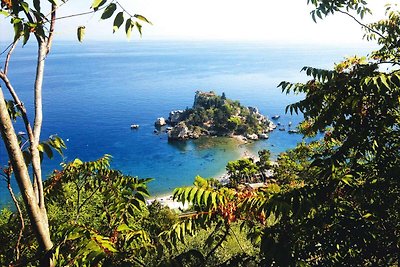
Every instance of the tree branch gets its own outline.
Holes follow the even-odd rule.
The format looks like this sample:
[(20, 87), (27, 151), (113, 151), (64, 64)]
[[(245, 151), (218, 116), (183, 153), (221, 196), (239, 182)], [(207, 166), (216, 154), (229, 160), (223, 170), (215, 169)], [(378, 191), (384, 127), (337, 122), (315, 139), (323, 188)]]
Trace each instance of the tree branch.
[(236, 241), (243, 253), (246, 253), (243, 248), (239, 241), (237, 236), (233, 228), (232, 231), (232, 232), (236, 240)]
[(131, 15), (117, 0), (116, 3), (126, 14), (127, 14), (132, 18), (133, 17), (135, 17)]
[(55, 25), (56, 16), (56, 12), (57, 6), (54, 4), (52, 4), (51, 9), (51, 16), (50, 25), (49, 34), (47, 42), (47, 54), (50, 52), (54, 35)]
[[(92, 14), (101, 10), (105, 9), (108, 6), (103, 6), (105, 7), (98, 8), (96, 11), (94, 10), (89, 11), (75, 14), (68, 15), (55, 18), (55, 20), (60, 20), (74, 17), (87, 15)], [(130, 15), (129, 12), (128, 15)]]
[(26, 109), (24, 105), (21, 101), (16, 93), (16, 92), (8, 78), (8, 77), (5, 73), (0, 71), (0, 78), (2, 79), (11, 95), (14, 101), (21, 113), (24, 123), (29, 139), (30, 143), (32, 143), (34, 139), (33, 132), (28, 118)]
[(385, 36), (383, 35), (379, 32), (373, 29), (367, 25), (360, 22), (356, 17), (345, 11), (339, 10), (337, 10), (337, 11), (350, 17), (360, 25), (365, 28), (374, 33), (378, 35), (382, 38), (385, 39)]
[(18, 261), (20, 257), (20, 250), (19, 248), (25, 226), (23, 215), (17, 200), (13, 191), (10, 183), (11, 177), (12, 168), (13, 167), (9, 166), (7, 172), (7, 187), (18, 213), (21, 226), (18, 237), (17, 242), (15, 246), (15, 250), (16, 254), (15, 259), (16, 257), (16, 261)]
[(47, 54), (47, 46), (45, 41), (43, 37), (37, 35), (38, 43), (38, 53), (36, 73), (34, 89), (34, 114), (35, 114), (33, 130), (33, 142), (31, 145), (32, 165), (34, 174), (38, 188), (39, 197), (38, 201), (40, 209), (44, 210), (44, 202), (43, 185), (41, 169), (40, 155), (38, 149), (40, 138), (43, 119), (43, 110), (42, 91), (45, 59)]
[(80, 211), (82, 208), (94, 195), (101, 187), (102, 186), (98, 186), (90, 195), (91, 196), (88, 196), (79, 206), (79, 201), (78, 204), (77, 213), (76, 220), (78, 220), (80, 213)]
[(228, 236), (230, 228), (229, 225), (228, 225), (225, 231), (224, 235), (215, 246), (206, 256), (206, 258), (205, 256), (206, 262), (208, 258), (215, 252), (217, 248), (221, 246), (221, 244), (225, 241), (227, 236)]
[(7, 52), (7, 51), (13, 44), (13, 42), (12, 42), (8, 45), (7, 46), (0, 54), (0, 56)]
[(11, 55), (13, 52), (19, 40), (19, 38), (15, 40), (12, 44), (8, 53), (7, 54), (4, 66), (4, 74), (7, 75), (8, 71), (9, 62), (11, 57)]
[(17, 137), (5, 103), (4, 95), (0, 86), (0, 131), (13, 169), (15, 178), (17, 182), (21, 192), (31, 224), (33, 230), (35, 234), (40, 247), (44, 251), (50, 250), (52, 246), (48, 228), (46, 225), (47, 218), (44, 218), (43, 214), (40, 210), (36, 200), (29, 174)]
[(58, 17), (54, 20), (59, 20), (69, 18), (80, 16), (92, 14), (96, 12), (97, 11), (90, 11), (86, 12), (80, 13), (68, 15), (59, 17)]

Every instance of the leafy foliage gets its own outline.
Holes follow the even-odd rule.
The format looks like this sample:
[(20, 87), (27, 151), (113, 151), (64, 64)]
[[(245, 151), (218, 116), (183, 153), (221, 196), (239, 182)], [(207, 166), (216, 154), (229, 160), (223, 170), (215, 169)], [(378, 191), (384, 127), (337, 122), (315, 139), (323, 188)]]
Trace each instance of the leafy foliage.
[[(63, 165), (63, 171), (55, 173), (47, 182), (47, 200), (49, 204), (49, 214), (58, 214), (54, 217), (50, 216), (50, 223), (56, 228), (52, 231), (57, 235), (53, 238), (60, 242), (55, 258), (60, 265), (69, 264), (89, 265), (108, 262), (117, 265), (123, 261), (132, 262), (139, 261), (136, 257), (143, 248), (151, 247), (149, 234), (136, 224), (137, 219), (145, 208), (145, 197), (149, 197), (146, 184), (150, 180), (122, 175), (119, 171), (109, 169), (110, 156), (106, 156), (94, 162), (83, 162), (76, 160), (68, 164)], [(128, 253), (132, 256), (121, 259), (121, 255)], [(60, 215), (60, 206), (62, 202), (63, 208)]]
[[(304, 99), (287, 107), (289, 113), (302, 113), (305, 119), (300, 128), (306, 136), (323, 136), (322, 140), (302, 145), (279, 156), (278, 163), (274, 168), (274, 179), (266, 187), (251, 191), (240, 191), (240, 186), (234, 191), (232, 201), (224, 202), (213, 201), (220, 210), (235, 207), (230, 213), (236, 219), (243, 220), (243, 224), (249, 226), (248, 235), (259, 248), (258, 266), (337, 266), (398, 266), (399, 207), (400, 200), (399, 172), (400, 147), (400, 83), (398, 65), (399, 32), (397, 11), (388, 6), (386, 20), (364, 26), (367, 40), (377, 38), (380, 49), (372, 53), (370, 58), (351, 57), (336, 65), (332, 71), (307, 67), (302, 69), (311, 79), (305, 83), (282, 82), (279, 86), (286, 93), (300, 93), (305, 95)], [(316, 1), (308, 1), (315, 6), (312, 17), (321, 17), (338, 12), (349, 15), (353, 10), (362, 18), (369, 10), (364, 1)], [(189, 188), (179, 189), (180, 197), (192, 203), (198, 203), (193, 192), (199, 185)], [(202, 208), (201, 213), (214, 214), (213, 221), (218, 222), (216, 209)]]
[[(42, 38), (46, 38), (49, 36), (50, 32), (47, 24), (50, 20), (49, 16), (59, 8), (60, 4), (56, 1), (52, 0), (44, 1), (36, 0), (32, 3), (25, 1), (7, 1), (3, 0), (1, 3), (0, 15), (6, 16), (11, 18), (11, 23), (14, 29), (14, 41), (22, 37), (24, 46), (30, 38), (31, 34), (33, 34)], [(131, 15), (118, 1), (102, 0), (94, 0), (91, 6), (92, 12), (102, 12), (100, 17), (103, 20), (111, 19), (114, 15), (113, 32), (117, 31), (124, 22), (126, 23), (125, 32), (129, 39), (133, 28), (135, 25), (138, 31), (142, 36), (142, 26), (141, 21), (151, 25), (152, 24), (147, 18), (142, 15), (138, 14)], [(82, 43), (85, 32), (85, 26), (83, 24), (77, 28), (77, 38)], [(52, 10), (50, 14), (42, 13), (42, 8), (46, 3), (50, 3), (52, 6)], [(68, 1), (62, 0), (63, 4)], [(125, 21), (124, 14), (127, 18)]]
[[(98, 12), (99, 10), (103, 10), (101, 15), (101, 19), (104, 20), (110, 19), (115, 13), (113, 24), (113, 34), (125, 23), (125, 32), (127, 37), (130, 38), (132, 30), (135, 27), (135, 25), (141, 37), (142, 35), (142, 26), (141, 22), (144, 22), (148, 24), (153, 25), (147, 18), (142, 15), (138, 14), (131, 15), (118, 1), (98, 0), (94, 0), (91, 7), (95, 11), (93, 12)], [(124, 19), (126, 15), (127, 19)]]
[(228, 172), (229, 177), (231, 185), (236, 185), (236, 184), (254, 181), (255, 176), (259, 173), (259, 168), (257, 164), (255, 163), (253, 159), (249, 158), (243, 158), (245, 159), (240, 159), (235, 161), (231, 161), (227, 163), (226, 169)]

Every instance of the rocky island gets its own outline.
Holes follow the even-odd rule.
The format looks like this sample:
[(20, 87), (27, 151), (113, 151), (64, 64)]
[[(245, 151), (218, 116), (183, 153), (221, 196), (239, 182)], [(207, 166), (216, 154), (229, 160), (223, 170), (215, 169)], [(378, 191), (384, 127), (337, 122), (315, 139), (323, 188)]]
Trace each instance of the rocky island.
[[(167, 129), (169, 140), (178, 140), (195, 139), (201, 136), (224, 136), (233, 137), (238, 136), (244, 140), (248, 139), (252, 140), (263, 139), (268, 139), (268, 133), (276, 128), (275, 124), (260, 113), (257, 108), (242, 106), (239, 101), (234, 101), (227, 98), (224, 93), (220, 96), (213, 92), (206, 92), (196, 91), (193, 107), (180, 110), (171, 111), (166, 123), (170, 125)], [(160, 118), (156, 120), (159, 122)]]

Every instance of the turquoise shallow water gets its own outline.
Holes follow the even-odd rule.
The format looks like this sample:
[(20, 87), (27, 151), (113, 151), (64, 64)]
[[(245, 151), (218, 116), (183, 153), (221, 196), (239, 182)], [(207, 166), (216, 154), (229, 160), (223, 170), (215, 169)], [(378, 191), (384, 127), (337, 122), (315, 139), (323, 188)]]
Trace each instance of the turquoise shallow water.
[[(167, 117), (170, 110), (185, 108), (192, 105), (195, 90), (213, 90), (219, 93), (225, 92), (228, 97), (239, 101), (245, 105), (258, 107), (260, 112), (268, 116), (280, 114), (282, 125), (292, 121), (294, 126), (302, 118), (283, 114), (285, 106), (301, 98), (301, 96), (285, 96), (276, 87), (282, 80), (293, 81), (305, 81), (305, 75), (299, 72), (303, 66), (308, 65), (323, 68), (330, 68), (345, 55), (363, 54), (363, 50), (358, 47), (332, 47), (288, 45), (274, 45), (258, 43), (176, 42), (137, 41), (117, 43), (106, 42), (81, 44), (74, 42), (57, 42), (47, 61), (44, 88), (44, 113), (43, 140), (52, 134), (57, 134), (68, 142), (64, 157), (44, 161), (44, 171), (49, 174), (62, 160), (69, 161), (77, 157), (86, 160), (93, 160), (105, 154), (111, 154), (113, 158), (112, 166), (128, 174), (156, 179), (150, 185), (150, 191), (154, 194), (166, 193), (175, 187), (191, 184), (196, 175), (208, 177), (221, 173), (229, 160), (237, 159), (244, 148), (237, 148), (237, 143), (230, 139), (218, 139), (190, 141), (179, 143), (169, 143), (166, 135), (157, 135), (153, 133), (155, 118), (162, 116)], [(35, 47), (33, 43), (15, 52), (10, 68), (10, 77), (28, 109), (32, 109), (33, 64)], [(268, 148), (276, 155), (300, 141), (300, 136), (277, 131), (272, 133), (269, 140), (253, 143), (246, 148), (255, 152), (260, 149)], [(0, 183), (0, 203), (9, 200), (4, 183)], [(6, 153), (1, 145), (0, 150), (0, 164), (6, 163)], [(140, 124), (140, 129), (136, 131), (129, 129), (132, 123)], [(4, 61), (4, 54), (0, 59), (0, 63)], [(17, 124), (18, 131), (23, 129)]]

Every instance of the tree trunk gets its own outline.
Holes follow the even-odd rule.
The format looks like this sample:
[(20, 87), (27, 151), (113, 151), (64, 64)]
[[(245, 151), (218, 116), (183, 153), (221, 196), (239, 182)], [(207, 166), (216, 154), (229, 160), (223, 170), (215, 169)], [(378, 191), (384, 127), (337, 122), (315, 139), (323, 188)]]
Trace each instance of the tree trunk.
[(24, 160), (12, 122), (7, 109), (3, 92), (0, 86), (0, 129), (4, 144), (7, 150), (9, 159), (13, 168), (15, 177), (20, 189), (33, 230), (40, 247), (44, 251), (49, 251), (53, 245), (50, 236), (47, 217), (39, 207), (37, 199), (34, 193), (27, 166)]
[(38, 37), (38, 53), (36, 74), (34, 88), (34, 100), (35, 114), (33, 130), (33, 139), (30, 147), (32, 158), (32, 164), (34, 176), (34, 182), (37, 186), (38, 192), (38, 201), (40, 209), (44, 212), (46, 212), (44, 206), (44, 200), (43, 185), (41, 169), (41, 162), (38, 147), (40, 140), (41, 131), (43, 118), (42, 97), (42, 90), (44, 71), (45, 60), (47, 53), (47, 47), (45, 42), (42, 37)]

